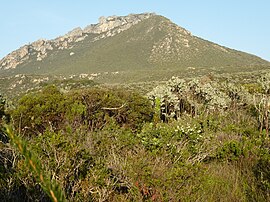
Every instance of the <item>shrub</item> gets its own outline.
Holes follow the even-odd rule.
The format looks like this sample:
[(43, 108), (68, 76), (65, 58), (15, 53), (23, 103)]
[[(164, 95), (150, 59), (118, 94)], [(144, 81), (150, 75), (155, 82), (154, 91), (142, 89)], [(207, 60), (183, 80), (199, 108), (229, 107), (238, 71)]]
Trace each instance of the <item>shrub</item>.
[[(38, 183), (34, 183), (36, 192), (31, 195), (37, 199), (41, 200), (41, 196), (45, 193), (48, 195), (43, 198), (43, 200), (48, 201), (48, 198), (55, 202), (62, 201), (66, 201), (61, 188), (55, 181), (55, 180), (50, 178), (44, 170), (44, 165), (41, 165), (40, 161), (39, 161), (34, 153), (30, 150), (25, 141), (24, 141), (18, 136), (14, 132), (10, 126), (5, 126), (6, 132), (10, 139), (12, 145), (17, 151), (15, 155), (18, 155), (20, 159), (16, 165), (13, 158), (12, 166), (17, 165), (17, 174), (22, 173), (27, 176), (31, 172), (33, 178), (35, 178), (31, 180)], [(30, 186), (31, 188), (31, 184), (28, 184), (28, 180), (26, 180), (24, 185), (29, 189)], [(22, 176), (18, 175), (18, 179), (22, 180)], [(30, 185), (28, 188), (27, 185)]]
[(0, 126), (4, 124), (2, 123), (7, 123), (7, 125), (10, 121), (10, 115), (8, 111), (7, 113), (7, 101), (0, 93)]
[(0, 141), (4, 142), (2, 143), (7, 143), (8, 141), (8, 137), (5, 132), (3, 126), (5, 123), (9, 123), (10, 121), (10, 116), (6, 111), (6, 98), (5, 100), (1, 94), (0, 95)]
[(254, 172), (257, 182), (258, 186), (265, 194), (269, 199), (270, 197), (270, 159), (269, 148), (267, 148), (265, 154), (260, 158), (258, 162), (254, 168)]
[(5, 100), (0, 93), (0, 121), (5, 114)]
[(18, 101), (18, 105), (16, 109), (12, 113), (12, 117), (16, 127), (18, 130), (28, 134), (39, 134), (44, 132), (47, 128), (51, 128), (53, 130), (59, 130), (63, 126), (65, 118), (65, 113), (70, 106), (67, 104), (65, 96), (54, 86), (49, 86), (45, 88), (40, 92), (37, 92), (25, 95)]
[(47, 86), (42, 91), (29, 94), (24, 96), (19, 100), (17, 108), (12, 112), (12, 116), (17, 129), (25, 134), (34, 134), (36, 135), (41, 134), (48, 128), (53, 131), (63, 130), (69, 125), (74, 129), (80, 126), (86, 126), (90, 131), (102, 129), (107, 124), (113, 120), (120, 126), (135, 129), (141, 128), (142, 123), (152, 121), (153, 110), (148, 100), (137, 93), (130, 92), (126, 92), (122, 90), (95, 89), (87, 89), (74, 91), (64, 94), (59, 91), (55, 86)]
[(148, 122), (152, 120), (153, 114), (153, 109), (150, 104), (150, 101), (145, 98), (138, 93), (121, 90), (98, 89), (94, 88), (95, 89), (89, 89), (72, 92), (68, 95), (72, 100), (80, 103), (85, 106), (86, 112), (84, 113), (82, 121), (84, 121), (90, 130), (97, 130), (101, 129), (108, 123), (113, 119), (119, 126), (121, 126), (133, 129), (137, 129), (141, 127), (144, 122)]
[(229, 161), (234, 161), (239, 159), (240, 157), (245, 155), (245, 151), (243, 146), (244, 145), (237, 141), (232, 140), (234, 141), (229, 141), (224, 143), (217, 151), (216, 158), (220, 160), (225, 160), (225, 159)]

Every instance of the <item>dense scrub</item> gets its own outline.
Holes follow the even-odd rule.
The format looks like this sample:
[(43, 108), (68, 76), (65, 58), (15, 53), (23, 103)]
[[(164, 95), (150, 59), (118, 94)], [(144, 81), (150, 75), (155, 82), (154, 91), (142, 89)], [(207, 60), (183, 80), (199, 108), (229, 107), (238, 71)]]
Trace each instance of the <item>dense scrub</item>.
[(133, 92), (125, 92), (121, 90), (94, 89), (72, 91), (68, 93), (63, 93), (53, 86), (48, 86), (40, 92), (28, 94), (24, 96), (18, 101), (18, 105), (15, 110), (13, 110), (12, 115), (15, 127), (19, 130), (18, 132), (26, 136), (33, 135), (39, 135), (49, 129), (55, 132), (70, 126), (75, 129), (81, 126), (84, 126), (91, 131), (102, 129), (108, 122), (114, 121), (121, 126), (136, 129), (140, 127), (142, 123), (150, 121), (153, 114), (152, 108), (149, 101), (145, 98), (138, 94)]
[[(81, 90), (74, 90), (64, 93), (52, 86), (47, 87), (40, 91), (23, 96), (15, 107), (7, 112), (4, 108), (4, 100), (0, 109), (2, 117), (10, 112), (14, 132), (6, 131), (3, 126), (8, 120), (1, 120), (3, 134), (10, 136), (9, 143), (0, 142), (0, 167), (1, 171), (0, 188), (0, 198), (9, 201), (46, 201), (55, 199), (73, 201), (238, 201), (270, 201), (270, 194), (270, 144), (268, 131), (269, 119), (268, 77), (264, 77), (256, 83), (247, 85), (234, 84), (227, 81), (217, 81), (210, 77), (194, 80), (181, 80), (174, 78), (164, 85), (158, 87), (148, 94), (149, 100), (137, 93), (122, 90), (94, 88)], [(36, 166), (36, 170), (32, 167), (31, 160)], [(56, 199), (49, 193), (55, 193)], [(25, 149), (21, 152), (20, 145)]]

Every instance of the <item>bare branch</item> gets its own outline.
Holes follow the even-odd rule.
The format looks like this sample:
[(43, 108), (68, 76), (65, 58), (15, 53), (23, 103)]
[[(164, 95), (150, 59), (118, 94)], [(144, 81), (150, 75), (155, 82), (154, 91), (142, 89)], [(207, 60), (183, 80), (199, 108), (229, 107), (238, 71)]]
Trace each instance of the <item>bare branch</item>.
[(100, 109), (107, 110), (118, 110), (126, 106), (127, 104), (126, 103), (122, 105), (122, 106), (114, 108), (103, 107)]

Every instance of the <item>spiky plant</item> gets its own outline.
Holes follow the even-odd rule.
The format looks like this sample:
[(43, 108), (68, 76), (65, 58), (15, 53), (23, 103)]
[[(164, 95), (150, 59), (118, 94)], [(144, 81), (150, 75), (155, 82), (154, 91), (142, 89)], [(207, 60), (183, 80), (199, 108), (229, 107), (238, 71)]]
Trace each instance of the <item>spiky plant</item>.
[(11, 126), (7, 125), (4, 126), (6, 133), (7, 134), (13, 147), (15, 147), (23, 157), (26, 165), (30, 170), (35, 178), (35, 179), (41, 186), (45, 193), (49, 196), (52, 201), (56, 202), (65, 201), (65, 197), (61, 188), (54, 180), (51, 180), (49, 176), (44, 172), (41, 164), (39, 161), (31, 151), (27, 149), (27, 145), (25, 141), (22, 140), (19, 136), (15, 134)]

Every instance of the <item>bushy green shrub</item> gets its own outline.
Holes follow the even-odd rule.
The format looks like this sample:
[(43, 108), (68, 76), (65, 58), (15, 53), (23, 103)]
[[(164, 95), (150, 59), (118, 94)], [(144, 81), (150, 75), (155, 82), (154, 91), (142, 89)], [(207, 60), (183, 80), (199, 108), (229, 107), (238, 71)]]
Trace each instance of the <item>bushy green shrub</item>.
[(240, 157), (245, 155), (246, 153), (245, 149), (242, 142), (237, 141), (227, 141), (229, 142), (225, 142), (217, 151), (216, 158), (220, 160), (224, 160), (233, 161), (238, 160)]
[(138, 93), (121, 90), (111, 89), (102, 89), (92, 88), (94, 89), (81, 90), (69, 93), (67, 96), (69, 96), (71, 100), (76, 101), (80, 103), (84, 106), (86, 110), (82, 117), (83, 123), (84, 121), (90, 130), (97, 130), (101, 129), (109, 122), (113, 119), (118, 125), (129, 128), (136, 129), (141, 127), (144, 122), (148, 122), (152, 120), (153, 114), (153, 109), (149, 101)]
[(145, 124), (141, 132), (136, 135), (148, 151), (159, 154), (164, 152), (172, 158), (174, 158), (184, 162), (194, 163), (196, 160), (201, 161), (205, 158), (210, 155), (208, 145), (211, 138), (208, 134), (203, 134), (203, 130), (199, 124), (182, 124), (176, 121), (168, 124), (164, 123), (152, 124)]
[(97, 130), (101, 129), (113, 119), (118, 125), (134, 129), (140, 128), (143, 123), (152, 121), (153, 111), (149, 101), (138, 93), (131, 92), (127, 92), (123, 90), (95, 89), (97, 88), (73, 91), (63, 94), (54, 86), (48, 86), (40, 92), (32, 93), (24, 96), (19, 100), (17, 108), (12, 113), (12, 117), (18, 131), (24, 134), (33, 134), (37, 135), (42, 133), (49, 128), (53, 131), (65, 130), (66, 126), (72, 125), (73, 129), (81, 125), (85, 126), (90, 130)]
[(52, 86), (47, 86), (49, 87), (44, 88), (41, 92), (31, 93), (24, 96), (18, 101), (18, 105), (16, 109), (12, 113), (12, 117), (16, 127), (19, 131), (27, 134), (33, 134), (37, 135), (43, 133), (47, 128), (51, 128), (53, 130), (59, 130), (63, 125), (65, 121), (65, 113), (70, 107), (67, 102), (65, 97), (56, 87)]
[(260, 84), (256, 83), (246, 83), (248, 84), (244, 84), (243, 87), (251, 94), (259, 93), (263, 93), (263, 89)]
[(213, 80), (205, 80), (204, 78), (188, 80), (180, 79), (176, 77), (172, 77), (166, 84), (158, 86), (148, 93), (148, 96), (154, 106), (157, 100), (161, 101), (160, 102), (160, 116), (163, 121), (167, 121), (172, 118), (179, 119), (181, 115), (187, 113), (193, 116), (201, 114), (205, 112), (212, 111), (216, 111), (223, 112), (229, 108), (233, 106), (234, 110), (238, 106), (242, 106), (252, 102), (252, 97), (242, 86), (235, 84), (224, 82), (220, 82)]

